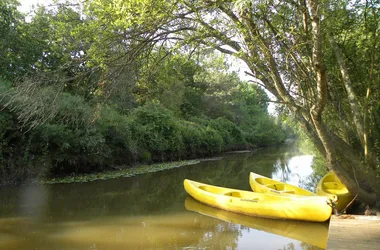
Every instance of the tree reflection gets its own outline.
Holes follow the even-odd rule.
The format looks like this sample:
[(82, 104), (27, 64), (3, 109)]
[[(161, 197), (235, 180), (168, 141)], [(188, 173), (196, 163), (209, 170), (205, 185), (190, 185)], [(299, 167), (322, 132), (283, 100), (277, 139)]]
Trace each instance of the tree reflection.
[(281, 249), (284, 250), (294, 250), (298, 249), (305, 250), (318, 250), (323, 249), (306, 243), (302, 242), (299, 243), (298, 248), (295, 243), (291, 242), (292, 243), (289, 243)]
[(276, 170), (276, 172), (280, 172), (279, 177), (280, 175), (280, 180), (283, 182), (288, 182), (290, 178), (291, 170), (290, 170), (288, 162), (289, 162), (289, 159), (285, 159), (285, 154), (284, 157), (282, 157), (278, 159), (277, 160), (274, 166), (274, 167)]
[(191, 247), (195, 247), (198, 249), (210, 248), (219, 249), (238, 249), (238, 240), (241, 235), (241, 231), (238, 225), (230, 223), (217, 220), (214, 220), (214, 228), (204, 233), (203, 237), (199, 240), (196, 246), (192, 245)]
[(306, 154), (313, 155), (313, 161), (311, 166), (313, 170), (313, 172), (311, 175), (304, 179), (300, 182), (300, 186), (311, 191), (315, 192), (315, 189), (319, 181), (327, 172), (328, 171), (326, 162), (324, 158), (306, 136), (305, 137), (305, 138), (298, 140), (296, 144), (302, 154)]
[(282, 248), (284, 249), (282, 250), (295, 250), (295, 247), (294, 243), (290, 243)]

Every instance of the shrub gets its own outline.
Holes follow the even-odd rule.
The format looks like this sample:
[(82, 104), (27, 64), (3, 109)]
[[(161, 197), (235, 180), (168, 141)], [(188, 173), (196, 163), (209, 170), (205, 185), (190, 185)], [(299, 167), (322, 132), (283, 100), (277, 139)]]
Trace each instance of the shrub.
[(224, 145), (223, 140), (223, 139), (218, 133), (218, 132), (209, 126), (207, 126), (204, 135), (205, 141), (205, 145), (209, 153), (220, 153), (222, 150)]
[(244, 144), (246, 143), (244, 139), (244, 137), (241, 130), (237, 127), (237, 125), (230, 121), (224, 118), (220, 117), (218, 118), (210, 121), (210, 127), (211, 127), (217, 131), (221, 136), (222, 137), (224, 142), (224, 146), (228, 148), (228, 147), (233, 145)]
[(252, 138), (257, 146), (265, 146), (272, 145), (283, 142), (286, 136), (284, 132), (281, 127), (282, 126), (277, 125), (269, 116), (263, 116), (258, 119), (257, 122), (254, 127), (253, 137)]
[(193, 122), (183, 120), (178, 122), (178, 126), (181, 134), (184, 147), (183, 156), (188, 157), (194, 157), (198, 155), (203, 155), (207, 154), (207, 151), (203, 148), (202, 147), (202, 143), (204, 139), (203, 135), (205, 130), (205, 127), (201, 125), (197, 124)]
[(179, 155), (179, 154), (184, 148), (179, 126), (171, 112), (158, 104), (151, 103), (135, 109), (131, 115), (132, 123), (131, 121), (132, 136), (138, 147), (141, 152), (145, 150), (150, 152), (153, 160), (160, 160), (172, 158)]
[(188, 121), (181, 121), (181, 133), (184, 145), (185, 156), (209, 155), (213, 153), (217, 153), (221, 152), (224, 144), (223, 142), (223, 138), (219, 135), (217, 131), (209, 126), (206, 126), (192, 122)]
[(98, 105), (96, 113), (100, 114), (96, 120), (96, 125), (103, 135), (105, 139), (106, 143), (110, 148), (112, 156), (112, 164), (129, 164), (135, 161), (137, 156), (136, 142), (132, 138), (131, 124), (131, 120), (128, 116), (121, 114), (115, 110), (106, 106), (102, 106)]
[(109, 164), (108, 160), (111, 158), (111, 154), (110, 149), (106, 143), (104, 136), (95, 128), (89, 128), (85, 129), (73, 128), (63, 124), (46, 124), (39, 127), (40, 137), (39, 143), (45, 143), (49, 145), (48, 150), (53, 164), (52, 169), (53, 174), (54, 173), (87, 172), (92, 171), (94, 167), (98, 168)]

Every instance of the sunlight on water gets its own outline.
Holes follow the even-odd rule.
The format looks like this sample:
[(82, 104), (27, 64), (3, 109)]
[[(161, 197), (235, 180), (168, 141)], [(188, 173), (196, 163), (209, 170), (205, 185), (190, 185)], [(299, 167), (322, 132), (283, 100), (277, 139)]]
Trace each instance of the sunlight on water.
[(272, 178), (276, 180), (285, 181), (288, 183), (295, 185), (299, 185), (302, 179), (306, 179), (313, 174), (312, 164), (313, 160), (313, 155), (302, 155), (300, 156), (295, 156), (290, 158), (284, 162), (277, 160), (276, 165), (277, 171), (272, 173)]

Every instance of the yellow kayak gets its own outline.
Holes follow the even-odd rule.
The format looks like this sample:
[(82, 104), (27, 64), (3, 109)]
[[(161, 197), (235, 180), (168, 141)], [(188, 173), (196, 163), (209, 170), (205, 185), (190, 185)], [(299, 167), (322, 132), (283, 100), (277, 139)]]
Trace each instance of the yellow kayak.
[(251, 171), (249, 180), (251, 188), (253, 191), (263, 193), (281, 194), (285, 195), (289, 194), (302, 195), (316, 196), (316, 194), (314, 193), (299, 187), (279, 181), (274, 180), (258, 174), (252, 172)]
[(317, 185), (316, 192), (319, 196), (320, 195), (326, 196), (334, 200), (337, 200), (336, 205), (337, 210), (340, 211), (344, 209), (352, 200), (354, 197), (347, 189), (343, 183), (341, 181), (335, 174), (333, 171), (329, 171), (319, 182)]
[(259, 230), (293, 239), (325, 249), (327, 244), (329, 224), (327, 223), (318, 223), (302, 221), (288, 220), (278, 220), (248, 216), (217, 209), (203, 204), (188, 196), (185, 201), (185, 208), (190, 211), (197, 212), (204, 215), (222, 220), (231, 223), (238, 224), (258, 230)]
[(202, 183), (185, 179), (184, 182), (184, 187), (187, 193), (195, 199), (210, 206), (242, 214), (271, 218), (282, 219), (289, 219), (322, 222), (327, 220), (331, 217), (332, 209), (329, 205), (329, 199), (324, 196), (287, 196), (268, 194), (258, 193), (240, 190), (221, 187), (209, 185)]

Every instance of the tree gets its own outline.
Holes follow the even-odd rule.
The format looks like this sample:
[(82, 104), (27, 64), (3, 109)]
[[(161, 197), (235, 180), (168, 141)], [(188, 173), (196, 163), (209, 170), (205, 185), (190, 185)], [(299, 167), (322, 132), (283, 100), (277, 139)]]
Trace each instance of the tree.
[[(350, 3), (346, 1), (290, 0), (283, 1), (269, 0), (239, 0), (221, 1), (217, 0), (195, 1), (186, 0), (160, 1), (147, 0), (137, 3), (133, 1), (115, 1), (95, 0), (85, 2), (86, 15), (96, 20), (94, 27), (109, 26), (106, 37), (122, 37), (122, 44), (130, 48), (127, 59), (143, 51), (148, 52), (163, 47), (170, 50), (179, 49), (192, 51), (198, 47), (208, 47), (240, 59), (249, 67), (253, 81), (264, 87), (292, 112), (294, 118), (312, 140), (320, 152), (326, 157), (329, 168), (334, 170), (351, 192), (364, 202), (371, 203), (375, 201), (375, 192), (380, 193), (379, 168), (379, 88), (379, 59), (376, 53), (379, 45), (378, 31), (379, 3), (372, 1)], [(342, 31), (336, 27), (345, 27)], [(349, 34), (354, 30), (355, 36)], [(360, 77), (354, 77), (358, 73)]]
[(38, 59), (38, 58), (42, 53), (41, 44), (39, 40), (33, 39), (34, 38), (28, 31), (28, 25), (24, 20), (24, 16), (17, 10), (18, 2), (15, 0), (5, 0), (0, 2), (0, 33), (2, 34), (0, 38), (0, 76), (7, 80), (13, 80), (15, 77), (33, 70), (33, 65)]

